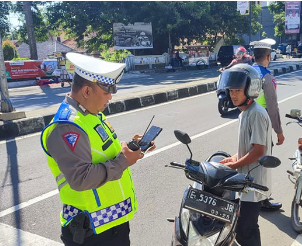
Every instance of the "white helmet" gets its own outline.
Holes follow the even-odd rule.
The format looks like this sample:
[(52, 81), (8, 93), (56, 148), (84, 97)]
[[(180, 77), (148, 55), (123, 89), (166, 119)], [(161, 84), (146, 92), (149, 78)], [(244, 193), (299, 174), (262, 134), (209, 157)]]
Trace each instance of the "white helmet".
[(262, 88), (262, 80), (259, 74), (256, 69), (251, 66), (247, 64), (238, 64), (233, 66), (229, 69), (222, 72), (220, 77), (219, 79), (219, 83), (223, 83), (226, 89), (245, 89), (245, 95), (249, 98), (257, 98)]

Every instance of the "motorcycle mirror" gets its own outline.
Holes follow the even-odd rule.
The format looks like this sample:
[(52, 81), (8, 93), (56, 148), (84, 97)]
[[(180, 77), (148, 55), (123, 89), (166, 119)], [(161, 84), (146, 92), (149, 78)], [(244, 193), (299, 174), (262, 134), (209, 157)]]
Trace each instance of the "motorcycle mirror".
[(297, 109), (291, 109), (290, 114), (291, 117), (295, 118), (299, 118), (301, 115), (301, 110)]
[(179, 130), (175, 130), (174, 133), (175, 137), (181, 142), (184, 144), (188, 144), (191, 143), (191, 140), (188, 134)]
[(269, 155), (261, 157), (258, 161), (261, 166), (268, 168), (273, 168), (278, 167), (281, 163), (281, 162), (278, 158), (273, 156), (267, 156)]

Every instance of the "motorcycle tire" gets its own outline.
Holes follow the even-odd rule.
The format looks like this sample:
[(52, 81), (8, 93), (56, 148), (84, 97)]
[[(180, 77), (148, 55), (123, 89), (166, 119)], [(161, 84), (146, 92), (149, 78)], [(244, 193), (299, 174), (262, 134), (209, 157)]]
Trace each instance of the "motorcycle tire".
[(302, 221), (300, 217), (302, 214), (299, 216), (299, 208), (301, 214), (302, 212), (302, 210), (301, 201), (300, 204), (297, 204), (294, 199), (292, 203), (291, 212), (291, 221), (293, 229), (298, 233), (302, 233)]
[(223, 115), (227, 113), (228, 111), (228, 107), (225, 107), (224, 104), (226, 103), (225, 100), (219, 100), (218, 103), (218, 110), (221, 115)]
[(62, 89), (64, 86), (64, 82), (62, 82), (61, 85)]

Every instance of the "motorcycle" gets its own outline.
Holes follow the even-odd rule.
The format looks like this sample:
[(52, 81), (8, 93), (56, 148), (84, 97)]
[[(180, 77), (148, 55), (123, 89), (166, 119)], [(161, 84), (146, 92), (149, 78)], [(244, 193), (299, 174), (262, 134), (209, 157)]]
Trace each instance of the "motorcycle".
[[(267, 196), (261, 191), (268, 191), (267, 187), (254, 183), (252, 178), (249, 174), (245, 175), (238, 172), (218, 162), (223, 159), (231, 156), (225, 152), (219, 151), (210, 156), (206, 161), (199, 162), (192, 159), (192, 152), (188, 145), (191, 141), (189, 135), (176, 129), (174, 133), (179, 141), (186, 145), (190, 153), (190, 158), (186, 160), (185, 164), (175, 162), (171, 162), (168, 167), (171, 167), (184, 170), (186, 177), (194, 182), (186, 188), (182, 200), (179, 215), (175, 217), (174, 222), (174, 230), (171, 243), (172, 246), (193, 246), (197, 245), (212, 246), (222, 246), (231, 245), (235, 239), (235, 228), (239, 216), (240, 206), (240, 200), (236, 202), (234, 192), (242, 192), (255, 191)], [(259, 159), (259, 164), (256, 168), (261, 165), (265, 167), (270, 168), (279, 166), (281, 162), (278, 158), (271, 156), (265, 156)]]
[[(295, 231), (299, 233), (302, 233), (302, 222), (299, 213), (301, 214), (302, 210), (302, 196), (301, 198), (302, 192), (302, 138), (298, 138), (298, 148), (295, 152), (293, 157), (288, 159), (293, 160), (292, 167), (292, 171), (287, 170), (289, 180), (294, 184), (295, 193), (294, 196), (292, 203), (291, 210), (291, 220), (292, 226)], [(298, 125), (302, 127), (302, 123), (301, 110), (293, 109), (290, 114), (288, 114), (284, 115), (288, 118), (295, 119), (295, 121), (289, 122), (286, 125), (293, 123), (297, 123)]]
[(221, 115), (225, 115), (228, 111), (229, 109), (237, 107), (233, 104), (233, 103), (226, 89), (225, 90), (225, 86), (223, 83), (219, 83), (219, 79), (218, 78), (217, 86), (217, 90), (216, 90), (218, 101), (218, 110)]

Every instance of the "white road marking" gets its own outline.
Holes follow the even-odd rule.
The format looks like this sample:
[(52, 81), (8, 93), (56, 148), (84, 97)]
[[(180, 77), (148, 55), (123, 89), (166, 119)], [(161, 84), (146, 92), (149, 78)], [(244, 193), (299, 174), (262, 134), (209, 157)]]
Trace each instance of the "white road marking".
[(40, 245), (47, 246), (62, 246), (63, 244), (41, 236), (28, 232), (22, 231), (24, 230), (17, 229), (14, 227), (1, 223), (0, 224), (0, 246), (19, 246), (23, 245), (40, 246)]
[[(5, 246), (15, 245), (20, 245), (24, 242), (24, 245), (44, 245), (48, 246), (53, 245), (63, 245), (61, 244), (46, 238), (27, 232), (23, 231), (7, 225), (0, 223), (0, 232), (4, 231), (3, 237), (1, 241), (1, 234), (0, 234), (0, 246), (4, 246), (1, 242), (2, 242), (8, 238), (13, 238), (9, 242), (5, 242)], [(41, 201), (58, 194), (58, 190), (56, 189), (40, 196), (12, 207), (0, 212), (0, 218), (7, 215)], [(235, 119), (213, 128), (198, 134), (191, 137), (191, 139), (195, 139), (203, 136), (210, 133), (234, 123), (239, 119)], [(182, 143), (178, 142), (174, 143), (157, 150), (155, 150), (147, 154), (144, 158), (147, 158), (159, 153), (167, 150), (177, 146)], [(196, 97), (208, 95), (209, 93), (204, 94), (198, 95), (173, 101), (160, 104), (152, 106), (150, 107), (156, 107), (167, 104), (178, 102), (184, 100), (188, 100)], [(302, 246), (302, 235), (299, 235), (296, 239), (291, 246)], [(129, 111), (122, 113), (116, 115), (108, 116), (108, 118), (115, 117), (129, 113), (145, 110), (147, 108), (143, 108), (135, 110)], [(297, 94), (290, 97), (284, 99), (278, 102), (279, 104), (301, 95), (302, 95), (302, 92)], [(15, 141), (21, 139), (27, 138), (26, 136), (22, 136), (15, 139), (0, 142), (0, 144), (6, 143), (11, 141)], [(27, 137), (31, 137), (39, 135), (41, 133), (35, 133), (30, 135)], [(16, 238), (22, 241), (15, 242)], [(22, 235), (19, 239), (17, 235)], [(297, 72), (300, 70), (292, 72), (293, 73)], [(216, 91), (210, 92), (210, 93), (214, 93)], [(281, 75), (274, 77), (280, 77)]]
[(58, 194), (58, 189), (51, 191), (35, 198), (31, 199), (26, 202), (21, 203), (17, 205), (7, 209), (0, 212), (0, 218), (12, 213), (21, 209), (27, 207), (40, 201), (44, 200), (57, 194)]

